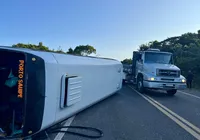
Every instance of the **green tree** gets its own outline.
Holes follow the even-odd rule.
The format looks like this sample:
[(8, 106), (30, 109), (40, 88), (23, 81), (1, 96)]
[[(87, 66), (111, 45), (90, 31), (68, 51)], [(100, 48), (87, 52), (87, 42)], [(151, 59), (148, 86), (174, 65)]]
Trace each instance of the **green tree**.
[(143, 44), (139, 46), (139, 50), (142, 51), (143, 51), (147, 50), (150, 46)]
[(154, 41), (153, 41), (149, 43), (148, 44), (149, 48), (160, 48), (160, 43), (156, 40)]
[(32, 44), (26, 44), (20, 43), (12, 45), (12, 47), (19, 48), (24, 48), (38, 50), (45, 51), (49, 51), (49, 48), (45, 46), (44, 46), (42, 42), (38, 42), (40, 43), (38, 45)]
[[(38, 45), (32, 44), (26, 44), (20, 43), (12, 45), (12, 47), (19, 48), (25, 48), (29, 49), (38, 50), (52, 52), (61, 53), (65, 53), (62, 49), (60, 45), (57, 50), (52, 49), (52, 50), (45, 46), (44, 46), (42, 42), (38, 42), (40, 43)], [(89, 45), (81, 45), (77, 46), (74, 50), (71, 48), (70, 47), (66, 53), (68, 54), (81, 55), (86, 56), (91, 54), (94, 53), (96, 54), (96, 50), (93, 46)]]
[(39, 50), (45, 51), (49, 51), (49, 48), (45, 46), (44, 46), (42, 42), (39, 42), (38, 46), (35, 47)]
[(123, 59), (125, 60), (121, 61), (121, 63), (126, 64), (132, 64), (132, 59)]
[(198, 30), (198, 37), (200, 40), (200, 30)]
[(74, 54), (74, 50), (70, 47), (68, 50), (67, 54)]
[(78, 55), (87, 56), (93, 53), (94, 53), (96, 54), (96, 50), (93, 46), (89, 45), (78, 45), (80, 46), (75, 46), (77, 47), (73, 50), (73, 54)]

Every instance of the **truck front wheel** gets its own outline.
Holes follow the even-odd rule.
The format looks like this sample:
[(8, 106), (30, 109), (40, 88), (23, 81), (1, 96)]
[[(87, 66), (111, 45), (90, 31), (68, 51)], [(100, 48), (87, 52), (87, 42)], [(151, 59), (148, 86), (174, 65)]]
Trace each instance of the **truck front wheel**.
[(167, 93), (169, 96), (174, 96), (172, 95), (176, 94), (177, 90), (175, 89), (171, 90), (168, 90)]
[(140, 93), (144, 93), (145, 90), (143, 84), (143, 78), (142, 77), (138, 77), (137, 82), (137, 89)]

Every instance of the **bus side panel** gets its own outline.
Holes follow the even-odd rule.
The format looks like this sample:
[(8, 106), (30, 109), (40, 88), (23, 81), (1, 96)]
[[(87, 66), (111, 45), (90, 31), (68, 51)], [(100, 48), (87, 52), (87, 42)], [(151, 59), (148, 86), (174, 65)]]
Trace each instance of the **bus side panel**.
[[(65, 56), (61, 55), (56, 58), (58, 62), (57, 66), (48, 67), (49, 70), (46, 70), (46, 76), (48, 77), (46, 81), (46, 93), (45, 106), (43, 123), (42, 128), (45, 128), (51, 125), (58, 122), (63, 120), (93, 104), (111, 95), (121, 89), (122, 83), (122, 64), (115, 60), (104, 60), (100, 59), (83, 57), (71, 56)], [(61, 108), (60, 104), (61, 100), (60, 101), (61, 93), (61, 78), (66, 74), (69, 76), (78, 76), (82, 77), (82, 85), (81, 92), (82, 96), (80, 101), (70, 106), (64, 107), (66, 108)], [(56, 121), (52, 122), (53, 116), (55, 116), (55, 120)], [(66, 61), (59, 61), (62, 57)], [(52, 115), (51, 120), (47, 118)], [(54, 111), (56, 106), (56, 114)]]

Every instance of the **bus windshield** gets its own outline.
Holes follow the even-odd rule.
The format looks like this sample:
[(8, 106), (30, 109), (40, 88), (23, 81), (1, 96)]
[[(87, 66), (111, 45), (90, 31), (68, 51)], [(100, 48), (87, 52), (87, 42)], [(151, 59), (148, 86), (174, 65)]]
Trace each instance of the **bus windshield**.
[[(0, 91), (1, 89), (0, 96), (0, 128), (2, 133), (7, 135), (8, 136), (15, 133), (22, 133), (23, 118), (24, 108), (24, 102), (23, 93), (24, 89), (22, 85), (24, 84), (24, 73), (25, 55), (21, 53), (7, 51), (2, 49), (1, 51), (0, 49), (0, 60), (1, 58), (0, 65), (0, 78), (1, 76), (0, 83)], [(16, 130), (10, 128), (12, 127), (9, 126), (13, 126)], [(15, 116), (14, 118), (13, 120), (13, 116)]]
[(145, 63), (154, 63), (169, 64), (173, 64), (172, 54), (168, 53), (159, 53), (155, 52), (157, 53), (153, 52), (145, 52)]

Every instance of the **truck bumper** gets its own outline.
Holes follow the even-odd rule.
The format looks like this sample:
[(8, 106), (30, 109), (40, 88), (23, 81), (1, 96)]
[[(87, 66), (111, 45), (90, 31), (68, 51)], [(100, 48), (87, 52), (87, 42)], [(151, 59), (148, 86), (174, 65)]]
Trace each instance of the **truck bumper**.
[(143, 81), (143, 84), (145, 88), (158, 89), (168, 90), (173, 89), (182, 90), (187, 88), (186, 83), (174, 83), (160, 82), (152, 81), (154, 82), (150, 81)]

